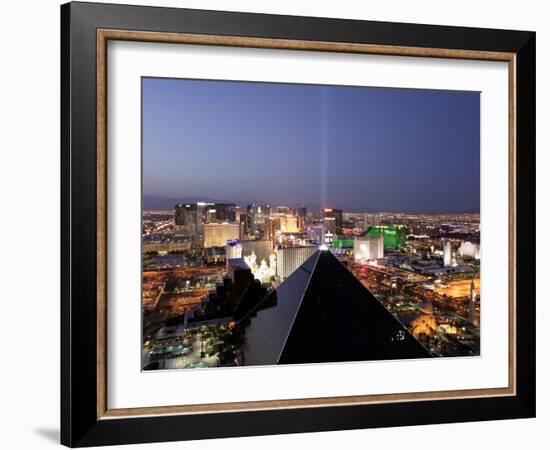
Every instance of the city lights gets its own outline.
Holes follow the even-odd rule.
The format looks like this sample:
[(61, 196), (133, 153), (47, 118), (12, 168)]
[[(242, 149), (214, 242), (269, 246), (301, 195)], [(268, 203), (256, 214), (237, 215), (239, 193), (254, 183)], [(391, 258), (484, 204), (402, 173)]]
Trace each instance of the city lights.
[[(271, 292), (276, 291), (318, 251), (332, 253), (387, 309), (419, 341), (435, 356), (479, 355), (480, 295), (479, 220), (478, 214), (446, 215), (424, 215), (389, 213), (334, 213), (334, 207), (316, 211), (280, 206), (274, 208), (226, 203), (222, 208), (226, 211), (242, 210), (240, 217), (217, 213), (219, 208), (204, 201), (167, 211), (144, 211), (143, 299), (144, 329), (143, 363), (145, 368), (195, 368), (241, 364), (241, 351), (231, 336), (239, 331), (240, 318), (245, 317)], [(272, 225), (281, 217), (295, 221), (296, 228), (291, 234)], [(340, 234), (336, 234), (335, 217), (339, 218)], [(400, 341), (403, 332), (398, 332), (393, 342)], [(319, 234), (307, 232), (319, 229)]]
[(481, 315), (481, 236), (479, 206), (479, 92), (456, 92), (362, 87), (143, 78), (142, 319), (142, 366), (144, 370), (195, 369), (248, 365), (293, 364), (480, 355)]

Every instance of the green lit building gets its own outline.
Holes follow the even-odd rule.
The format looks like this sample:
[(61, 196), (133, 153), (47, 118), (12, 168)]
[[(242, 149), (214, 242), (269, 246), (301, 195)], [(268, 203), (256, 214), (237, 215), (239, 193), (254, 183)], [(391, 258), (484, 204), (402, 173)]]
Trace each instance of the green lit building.
[(333, 240), (332, 244), (332, 248), (341, 249), (349, 249), (349, 248), (353, 249), (354, 247), (354, 239), (352, 238), (350, 239), (339, 239)]
[(405, 246), (406, 242), (406, 229), (404, 225), (393, 225), (389, 226), (383, 225), (379, 225), (377, 226), (373, 226), (369, 229), (365, 235), (367, 237), (379, 237), (383, 232), (384, 240), (384, 248), (393, 248), (397, 250), (401, 250)]
[[(406, 229), (404, 225), (393, 225), (389, 226), (385, 225), (377, 225), (375, 226), (371, 226), (364, 236), (367, 237), (379, 237), (382, 232), (384, 236), (384, 248), (393, 248), (400, 251), (406, 244)], [(332, 243), (332, 249), (354, 249), (354, 238), (335, 239)]]

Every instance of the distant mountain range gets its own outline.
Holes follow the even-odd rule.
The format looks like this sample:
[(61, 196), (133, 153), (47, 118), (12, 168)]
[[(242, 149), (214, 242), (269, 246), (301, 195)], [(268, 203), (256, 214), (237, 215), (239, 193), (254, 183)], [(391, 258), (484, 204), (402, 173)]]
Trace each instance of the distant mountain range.
[[(156, 195), (144, 195), (142, 201), (142, 206), (143, 210), (168, 210), (173, 209), (176, 204), (183, 203), (210, 202), (208, 203), (234, 203), (243, 208), (252, 203), (261, 204), (270, 204), (273, 206), (278, 206), (278, 204), (257, 200), (253, 200), (239, 201), (220, 198), (198, 197), (168, 197)], [(399, 212), (425, 214), (479, 214), (480, 208), (472, 208), (467, 210), (425, 211), (393, 211), (390, 209), (384, 209), (384, 212)], [(298, 207), (305, 206), (308, 211), (319, 211), (323, 207), (319, 204), (305, 202), (305, 204), (295, 203), (297, 204), (280, 204), (289, 207)], [(350, 208), (342, 207), (344, 212), (378, 212), (378, 210), (374, 210), (370, 208)], [(336, 207), (334, 204), (329, 206)]]

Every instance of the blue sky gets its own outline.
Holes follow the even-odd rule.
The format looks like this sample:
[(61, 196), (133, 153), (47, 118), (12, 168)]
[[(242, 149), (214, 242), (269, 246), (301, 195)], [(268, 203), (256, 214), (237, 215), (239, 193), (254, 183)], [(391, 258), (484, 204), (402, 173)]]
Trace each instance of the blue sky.
[(480, 186), (480, 108), (478, 92), (445, 91), (244, 82), (143, 78), (143, 195), (159, 195), (172, 198), (203, 197), (237, 202), (263, 201), (273, 204), (315, 204), (345, 209), (423, 212), (461, 211), (479, 208)]

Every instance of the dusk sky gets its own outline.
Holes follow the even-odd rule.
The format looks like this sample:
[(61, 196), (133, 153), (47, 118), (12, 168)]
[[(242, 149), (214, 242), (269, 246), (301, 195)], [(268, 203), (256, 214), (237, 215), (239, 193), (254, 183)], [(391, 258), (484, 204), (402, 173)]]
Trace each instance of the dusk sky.
[(459, 212), (480, 208), (480, 98), (478, 92), (444, 91), (380, 88), (143, 78), (143, 194), (164, 196), (172, 199), (199, 197), (242, 204), (253, 201), (279, 205), (313, 204), (351, 210), (421, 212)]

